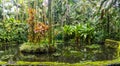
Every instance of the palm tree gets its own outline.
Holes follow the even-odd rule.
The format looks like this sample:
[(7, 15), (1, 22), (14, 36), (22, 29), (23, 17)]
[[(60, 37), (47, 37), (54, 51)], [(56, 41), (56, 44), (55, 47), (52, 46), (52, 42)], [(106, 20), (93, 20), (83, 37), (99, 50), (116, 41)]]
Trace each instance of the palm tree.
[(102, 0), (100, 5), (100, 9), (105, 9), (107, 11), (112, 7), (116, 6), (114, 7), (120, 6), (120, 0)]

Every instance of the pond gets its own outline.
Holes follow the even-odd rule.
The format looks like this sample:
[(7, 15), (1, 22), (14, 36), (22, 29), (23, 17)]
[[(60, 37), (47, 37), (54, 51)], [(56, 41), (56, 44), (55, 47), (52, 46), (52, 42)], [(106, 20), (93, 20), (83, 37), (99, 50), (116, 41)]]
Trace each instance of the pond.
[[(62, 50), (58, 50), (57, 48), (56, 52), (52, 53), (47, 53), (49, 52), (43, 53), (21, 53), (19, 49), (19, 46), (21, 45), (12, 44), (14, 45), (5, 45), (1, 47), (0, 48), (0, 60), (3, 61), (11, 62), (12, 61), (27, 61), (42, 62), (60, 62), (73, 63), (77, 63), (87, 61), (94, 61), (109, 60), (114, 58), (106, 56), (105, 52), (102, 52), (105, 50), (101, 47), (103, 47), (101, 44), (98, 48), (94, 47), (96, 48), (93, 47), (93, 48), (91, 46), (90, 47), (88, 46), (87, 48), (83, 48), (80, 50), (74, 51), (76, 50), (69, 50), (68, 46), (67, 48), (63, 47), (64, 48), (58, 47), (58, 48)], [(89, 49), (91, 48), (93, 49)]]

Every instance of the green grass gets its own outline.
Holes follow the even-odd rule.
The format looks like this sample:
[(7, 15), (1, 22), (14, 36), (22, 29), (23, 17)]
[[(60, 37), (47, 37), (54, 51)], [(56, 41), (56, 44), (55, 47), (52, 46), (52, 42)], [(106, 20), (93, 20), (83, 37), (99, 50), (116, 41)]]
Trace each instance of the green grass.
[(19, 61), (14, 64), (7, 64), (7, 62), (0, 62), (0, 65), (35, 65), (33, 66), (37, 65), (35, 66), (40, 65), (48, 66), (46, 65), (51, 66), (89, 66), (87, 65), (92, 66), (105, 66), (110, 64), (119, 63), (120, 63), (120, 58), (113, 60), (99, 61), (94, 61), (96, 62), (89, 61), (77, 63), (69, 64), (71, 63), (66, 63), (52, 62), (29, 62), (23, 61)]

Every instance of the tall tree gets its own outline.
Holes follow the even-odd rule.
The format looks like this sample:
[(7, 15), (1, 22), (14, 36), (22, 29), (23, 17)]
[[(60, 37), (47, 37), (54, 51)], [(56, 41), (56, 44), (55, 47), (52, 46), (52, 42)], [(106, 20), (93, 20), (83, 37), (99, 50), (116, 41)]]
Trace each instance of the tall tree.
[(48, 15), (49, 27), (49, 44), (53, 43), (52, 42), (52, 12), (51, 8), (52, 4), (51, 6), (52, 0), (48, 0)]

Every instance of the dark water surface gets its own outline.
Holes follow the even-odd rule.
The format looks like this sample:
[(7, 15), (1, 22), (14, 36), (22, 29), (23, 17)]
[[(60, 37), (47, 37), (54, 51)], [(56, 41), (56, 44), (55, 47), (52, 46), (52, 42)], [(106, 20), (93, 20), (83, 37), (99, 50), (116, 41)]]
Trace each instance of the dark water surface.
[(41, 53), (33, 54), (34, 53), (29, 54), (31, 53), (21, 53), (19, 50), (19, 45), (11, 45), (13, 46), (9, 45), (5, 45), (7, 46), (2, 46), (0, 49), (0, 60), (3, 61), (35, 61), (42, 62), (40, 61), (47, 62), (45, 61), (50, 62), (48, 61), (53, 62), (51, 61), (60, 62), (75, 63), (77, 62), (90, 61), (102, 60), (106, 60), (107, 58), (106, 54), (104, 53), (97, 53), (88, 51), (87, 53), (87, 51), (83, 49), (79, 52), (78, 50), (78, 52), (74, 51), (68, 52), (70, 51), (63, 51), (65, 52), (61, 51), (53, 53), (43, 53), (45, 54)]

